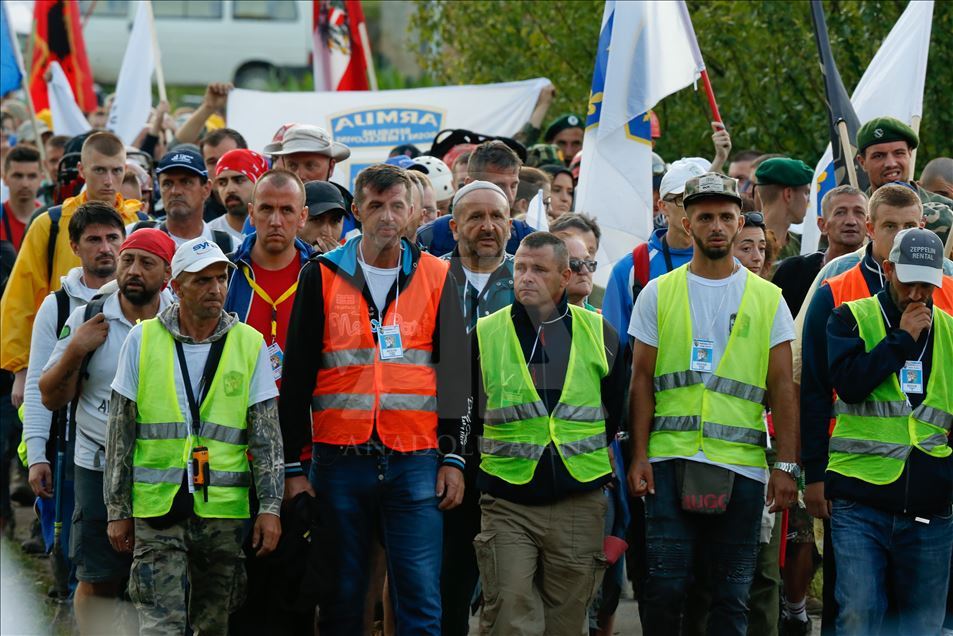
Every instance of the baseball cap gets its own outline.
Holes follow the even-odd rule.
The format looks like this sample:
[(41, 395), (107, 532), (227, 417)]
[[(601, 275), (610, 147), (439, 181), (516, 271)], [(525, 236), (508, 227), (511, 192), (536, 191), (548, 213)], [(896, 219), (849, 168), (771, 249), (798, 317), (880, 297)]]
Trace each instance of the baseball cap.
[(738, 191), (737, 180), (720, 173), (708, 172), (700, 176), (694, 176), (686, 181), (684, 188), (684, 195), (683, 204), (687, 207), (690, 203), (712, 198), (725, 198), (730, 199), (741, 205), (742, 201)]
[(216, 263), (226, 263), (228, 267), (234, 269), (235, 265), (228, 259), (217, 244), (204, 237), (199, 237), (185, 242), (177, 248), (171, 262), (172, 278), (174, 279), (184, 272), (194, 273)]
[(267, 145), (263, 150), (263, 154), (268, 155), (279, 156), (297, 153), (314, 153), (326, 155), (337, 161), (347, 160), (351, 153), (348, 147), (337, 142), (333, 142), (329, 133), (323, 128), (308, 124), (293, 124), (284, 130), (281, 140)]
[(324, 213), (337, 210), (344, 214), (346, 213), (345, 201), (341, 191), (331, 182), (317, 180), (308, 182), (305, 185), (306, 206), (308, 207), (309, 217), (316, 217)]
[[(416, 160), (406, 155), (396, 155), (387, 159), (386, 159), (384, 163), (390, 165), (394, 165), (405, 170), (413, 169), (416, 167), (420, 167), (416, 161)], [(424, 169), (419, 171), (427, 174), (428, 172), (425, 167)]]
[(935, 233), (927, 229), (911, 228), (899, 232), (896, 236), (887, 260), (895, 265), (897, 278), (903, 283), (927, 283), (941, 288), (943, 282), (943, 243)]
[(706, 160), (698, 157), (680, 158), (672, 163), (666, 173), (662, 176), (658, 194), (662, 198), (670, 194), (682, 194), (685, 190), (685, 184), (689, 179), (703, 175), (710, 169), (710, 163)]
[(184, 148), (180, 148), (168, 152), (161, 158), (157, 166), (156, 171), (157, 175), (171, 169), (184, 169), (193, 172), (206, 179), (208, 178), (208, 173), (201, 155), (190, 149)]

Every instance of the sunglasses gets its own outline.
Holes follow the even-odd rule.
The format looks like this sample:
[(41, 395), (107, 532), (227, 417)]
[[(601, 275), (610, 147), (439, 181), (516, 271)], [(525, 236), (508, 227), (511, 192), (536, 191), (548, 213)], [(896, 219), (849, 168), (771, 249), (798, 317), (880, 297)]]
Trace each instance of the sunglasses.
[(584, 267), (591, 273), (594, 273), (597, 268), (597, 262), (594, 260), (587, 260), (571, 258), (569, 261), (569, 266), (572, 272), (577, 274), (582, 273)]
[(743, 215), (745, 222), (745, 226), (755, 226), (764, 229), (764, 215), (760, 212), (748, 212)]

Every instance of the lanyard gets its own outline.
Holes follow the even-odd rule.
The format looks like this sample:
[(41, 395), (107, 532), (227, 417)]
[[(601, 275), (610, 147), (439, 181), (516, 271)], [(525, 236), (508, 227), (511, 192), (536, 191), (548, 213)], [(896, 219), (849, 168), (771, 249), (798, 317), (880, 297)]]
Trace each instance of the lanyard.
[(212, 343), (200, 381), (197, 400), (194, 394), (182, 343), (176, 340), (175, 347), (184, 384), (185, 393), (189, 406), (192, 422), (192, 431), (197, 437), (201, 420), (200, 409), (200, 403), (205, 397), (206, 390), (210, 385), (222, 356), (227, 335)]
[[(927, 337), (924, 346), (916, 360), (917, 362), (921, 361), (926, 349), (929, 345), (929, 339), (932, 332), (932, 308), (931, 311), (931, 322), (927, 332)], [(892, 329), (892, 325), (886, 313), (882, 303), (878, 300), (878, 305), (880, 308), (886, 324), (888, 328)]]
[[(722, 298), (717, 308), (711, 316), (711, 319), (706, 331), (703, 333), (710, 333), (709, 338), (714, 338), (714, 326), (723, 307), (728, 294), (726, 288), (725, 293), (722, 294)], [(698, 321), (699, 326), (703, 326), (703, 324), (700, 317), (696, 315), (693, 304), (691, 300), (691, 293), (688, 294), (689, 302), (690, 317), (692, 318), (693, 322)], [(734, 267), (731, 275), (733, 276), (736, 270)], [(688, 271), (691, 272), (690, 265)], [(727, 284), (730, 286), (730, 282)]]
[(661, 240), (663, 256), (666, 264), (666, 271), (671, 272), (674, 268), (670, 253), (670, 249), (665, 236), (663, 236)]
[(251, 287), (258, 296), (272, 307), (271, 324), (271, 330), (272, 342), (276, 342), (277, 330), (277, 316), (278, 306), (293, 295), (297, 291), (298, 284), (297, 280), (279, 296), (277, 300), (272, 300), (271, 296), (249, 275), (249, 269), (246, 265), (242, 270), (245, 277)]

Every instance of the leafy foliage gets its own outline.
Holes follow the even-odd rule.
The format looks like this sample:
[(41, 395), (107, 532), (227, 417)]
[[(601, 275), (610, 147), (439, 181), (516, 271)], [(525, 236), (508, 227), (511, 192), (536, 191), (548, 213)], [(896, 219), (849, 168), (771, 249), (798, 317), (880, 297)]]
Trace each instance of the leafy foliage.
[[(828, 141), (827, 113), (808, 3), (776, 2), (768, 0), (688, 0), (695, 31), (735, 150), (752, 147), (768, 152), (780, 152), (815, 163)], [(509, 81), (545, 75), (557, 85), (557, 99), (548, 117), (565, 112), (585, 113), (596, 45), (604, 3), (597, 0), (458, 2), (439, 0), (416, 0), (417, 8), (413, 21), (421, 65), (437, 85)], [(875, 52), (905, 8), (906, 0), (864, 1), (829, 0), (824, 4), (832, 48), (848, 93), (852, 92)], [(935, 3), (918, 164), (921, 168), (930, 157), (953, 154), (953, 72), (953, 40), (953, 2)], [(669, 161), (683, 155), (712, 156), (707, 102), (703, 93), (686, 89), (662, 101), (656, 109), (664, 132), (656, 150)]]

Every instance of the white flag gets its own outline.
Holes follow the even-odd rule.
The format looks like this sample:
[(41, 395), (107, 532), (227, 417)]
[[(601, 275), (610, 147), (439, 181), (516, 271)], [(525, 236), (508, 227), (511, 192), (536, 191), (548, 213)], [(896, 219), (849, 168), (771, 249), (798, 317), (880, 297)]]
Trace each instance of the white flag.
[(146, 125), (150, 114), (152, 103), (152, 77), (155, 65), (151, 24), (151, 15), (148, 2), (139, 2), (137, 11), (118, 78), (115, 97), (110, 110), (107, 128), (115, 133), (127, 145), (132, 143)]
[[(851, 102), (861, 124), (878, 116), (891, 116), (911, 125), (914, 117), (922, 116), (923, 98), (933, 12), (933, 0), (913, 0), (908, 6), (881, 45), (851, 96)], [(820, 215), (820, 201), (824, 193), (835, 186), (832, 152), (829, 144), (823, 156), (816, 166), (809, 209)], [(817, 250), (820, 233), (810, 214), (804, 226), (801, 254), (809, 254)]]
[(526, 223), (538, 231), (549, 231), (549, 223), (548, 216), (546, 212), (546, 205), (544, 201), (544, 192), (541, 188), (529, 203), (525, 219)]
[(49, 67), (51, 77), (47, 84), (49, 102), (54, 134), (59, 135), (76, 136), (90, 130), (91, 126), (76, 102), (74, 94), (68, 80), (59, 63), (53, 60)]
[(601, 272), (596, 274), (597, 282), (604, 283), (612, 264), (640, 242), (648, 239), (652, 229), (652, 146), (648, 111), (666, 96), (694, 83), (704, 66), (684, 1), (619, 2), (606, 0), (594, 71), (575, 209), (596, 217), (604, 233), (598, 257)]

